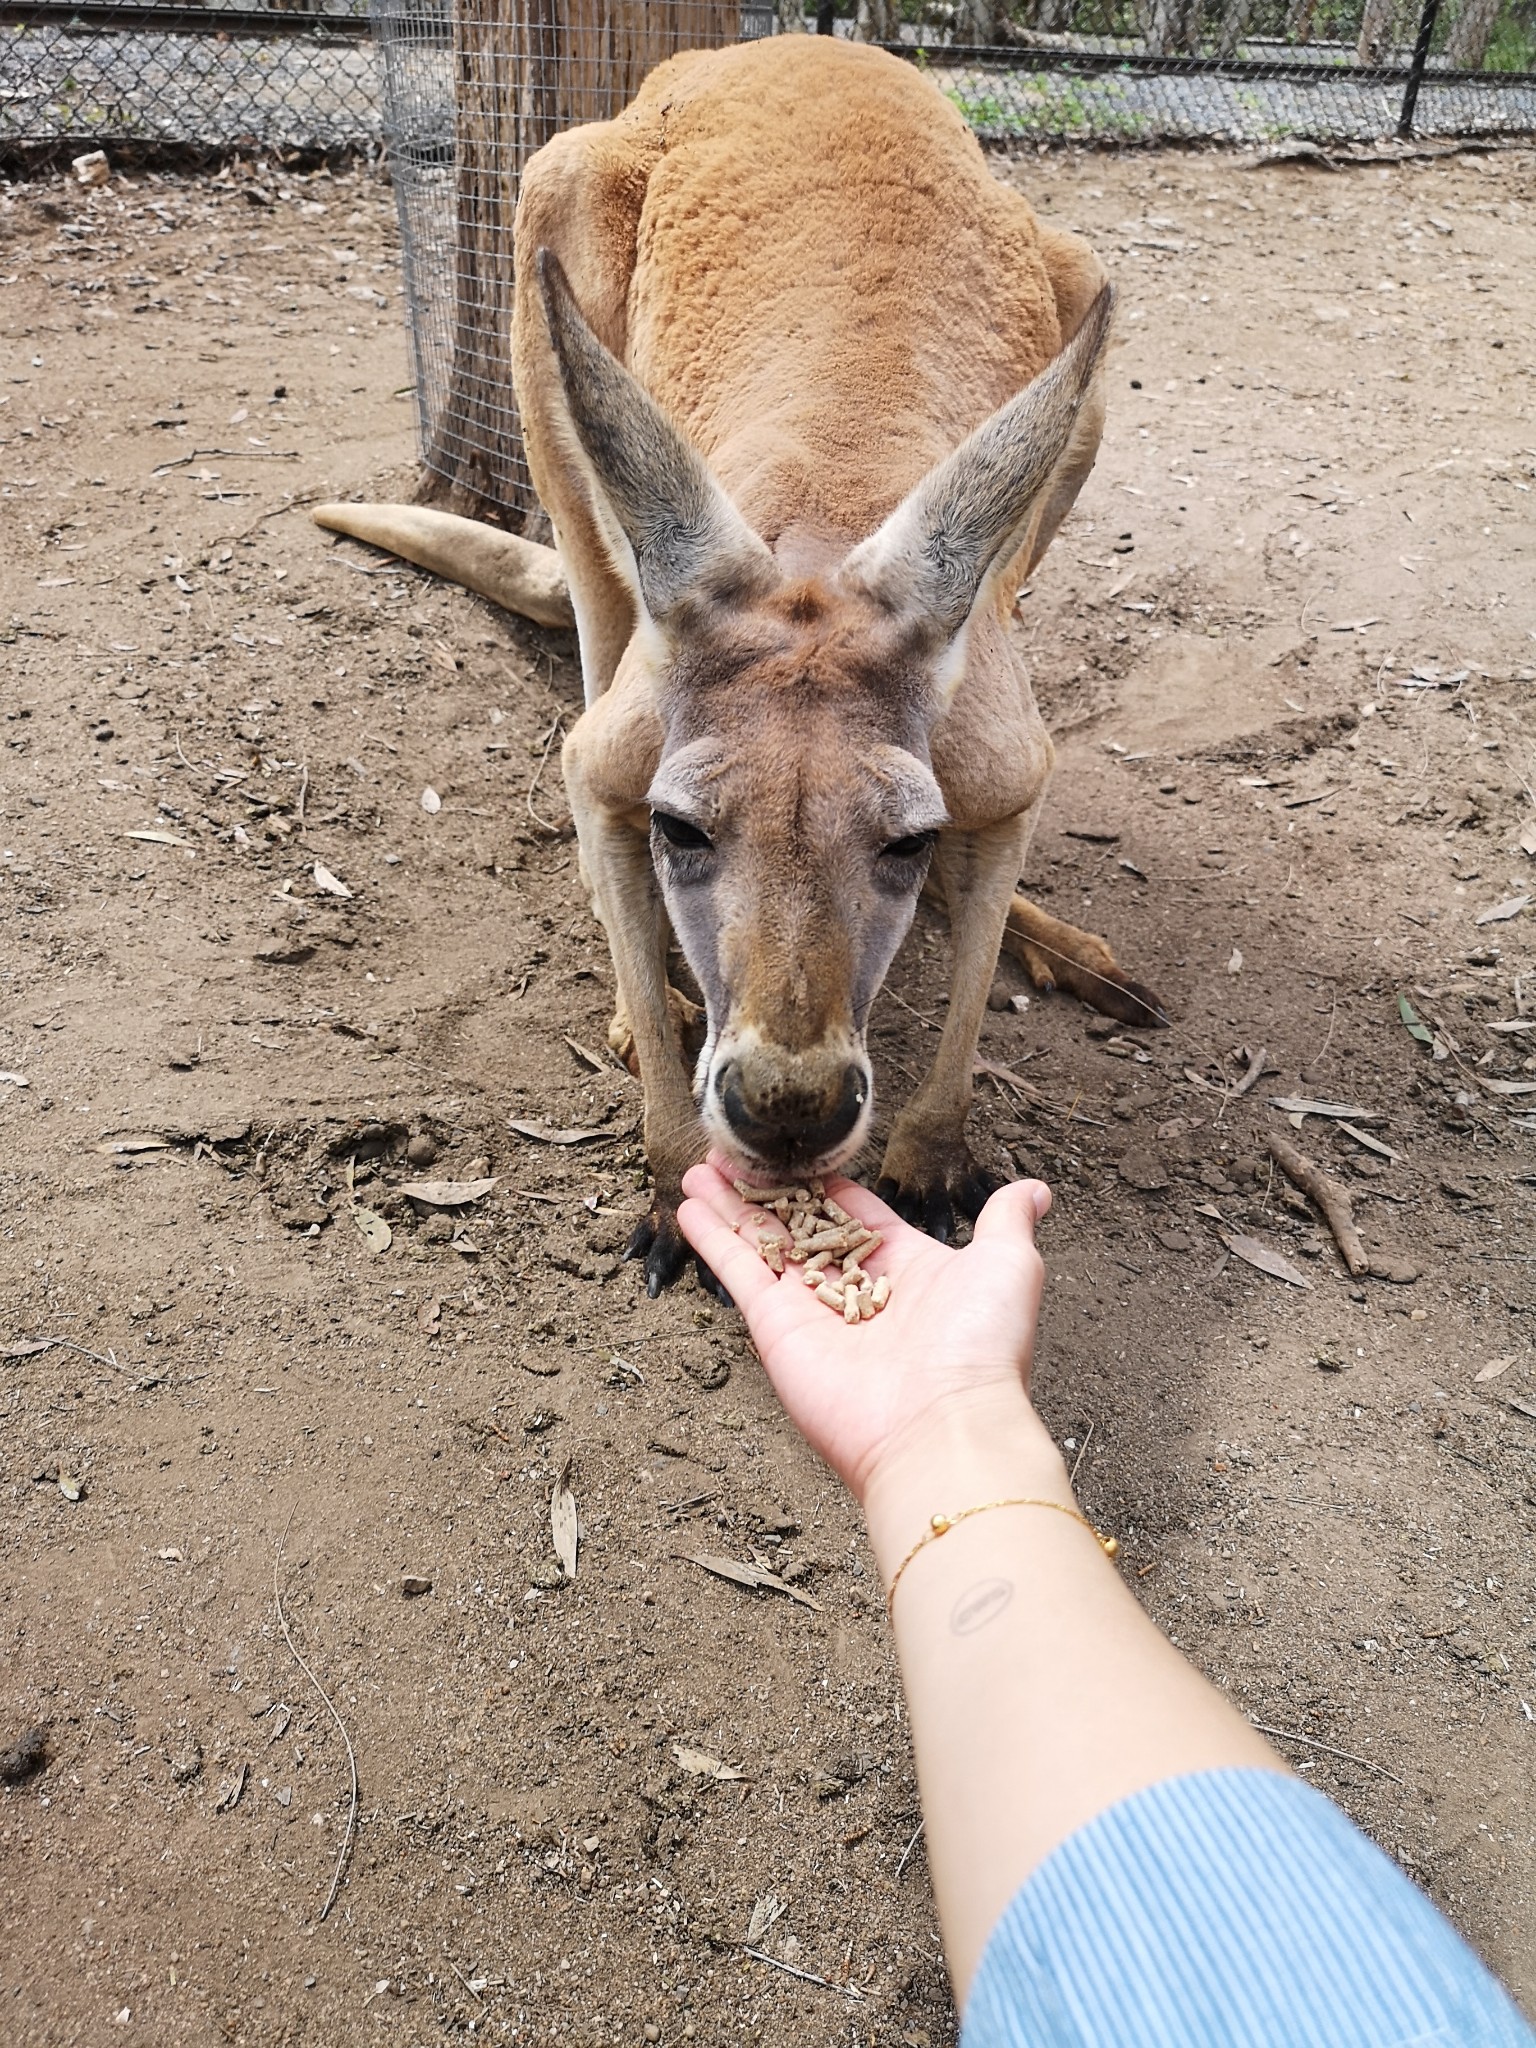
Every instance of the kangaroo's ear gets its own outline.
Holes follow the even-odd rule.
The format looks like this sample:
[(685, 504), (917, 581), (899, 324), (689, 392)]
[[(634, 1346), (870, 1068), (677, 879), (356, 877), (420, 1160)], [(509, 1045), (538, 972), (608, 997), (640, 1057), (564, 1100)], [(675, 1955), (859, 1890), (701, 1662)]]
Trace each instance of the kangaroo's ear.
[(573, 455), (589, 473), (593, 508), (615, 568), (630, 586), (640, 613), (662, 627), (689, 603), (729, 604), (771, 590), (781, 579), (768, 547), (739, 514), (705, 462), (639, 383), (597, 339), (582, 316), (559, 260), (547, 247), (538, 253), (538, 271), (546, 316), (566, 402)]
[(990, 576), (1006, 567), (1025, 542), (1071, 444), (1108, 341), (1114, 291), (1107, 283), (1097, 294), (1073, 339), (1033, 382), (985, 422), (955, 452), (930, 471), (879, 528), (847, 556), (838, 574), (845, 587), (862, 589), (895, 617), (929, 629), (939, 647), (956, 642), (988, 589)]

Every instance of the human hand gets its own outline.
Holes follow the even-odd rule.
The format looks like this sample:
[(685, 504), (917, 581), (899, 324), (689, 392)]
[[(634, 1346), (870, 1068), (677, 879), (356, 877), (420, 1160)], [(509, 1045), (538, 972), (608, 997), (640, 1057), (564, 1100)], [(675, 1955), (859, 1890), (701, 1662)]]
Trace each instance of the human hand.
[(776, 1392), (795, 1425), (863, 1502), (874, 1476), (950, 1411), (1029, 1416), (1027, 1387), (1044, 1274), (1033, 1231), (1050, 1207), (1050, 1190), (1038, 1180), (1010, 1184), (992, 1195), (977, 1219), (971, 1245), (957, 1252), (909, 1226), (869, 1191), (844, 1179), (828, 1180), (826, 1191), (857, 1219), (882, 1233), (883, 1244), (862, 1263), (872, 1275), (889, 1274), (893, 1292), (887, 1309), (870, 1321), (849, 1326), (816, 1299), (795, 1265), (776, 1277), (753, 1247), (756, 1234), (783, 1233), (776, 1219), (742, 1201), (714, 1158), (686, 1174), (678, 1221), (686, 1237), (738, 1304)]

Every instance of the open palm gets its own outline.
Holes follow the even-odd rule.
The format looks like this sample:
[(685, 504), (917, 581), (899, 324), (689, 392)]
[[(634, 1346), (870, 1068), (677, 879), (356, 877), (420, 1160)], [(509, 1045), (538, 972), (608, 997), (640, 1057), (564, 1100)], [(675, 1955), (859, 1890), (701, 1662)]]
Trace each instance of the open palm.
[(827, 1192), (860, 1221), (881, 1232), (884, 1242), (863, 1263), (872, 1274), (888, 1273), (893, 1288), (888, 1308), (872, 1320), (850, 1326), (817, 1300), (795, 1266), (776, 1277), (753, 1247), (757, 1230), (777, 1231), (777, 1221), (744, 1203), (714, 1159), (688, 1172), (678, 1221), (693, 1247), (738, 1303), (779, 1399), (809, 1442), (862, 1499), (871, 1472), (948, 1401), (1026, 1385), (1044, 1276), (1032, 1230), (1051, 1202), (1042, 1182), (1013, 1183), (993, 1194), (977, 1221), (972, 1242), (964, 1251), (945, 1247), (911, 1227), (865, 1188), (841, 1179), (828, 1181)]

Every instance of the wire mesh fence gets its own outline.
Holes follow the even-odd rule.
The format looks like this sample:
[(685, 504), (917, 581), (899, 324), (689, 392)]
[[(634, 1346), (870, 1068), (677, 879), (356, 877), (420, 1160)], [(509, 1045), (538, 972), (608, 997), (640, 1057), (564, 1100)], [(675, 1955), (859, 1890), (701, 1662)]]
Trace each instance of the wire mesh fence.
[(617, 113), (647, 70), (676, 49), (818, 28), (879, 42), (925, 68), (985, 141), (1004, 143), (1060, 138), (1138, 142), (1209, 136), (1255, 143), (1300, 136), (1329, 141), (1376, 138), (1403, 127), (1405, 99), (1416, 89), (1420, 127), (1444, 133), (1536, 130), (1536, 0), (1169, 0), (855, 0), (807, 16), (803, 0), (743, 6), (704, 0), (375, 0), (389, 147), (400, 212), (424, 460), (446, 502), (468, 512), (536, 516), (511, 393), (512, 215), (522, 165), (559, 128)]
[(1332, 145), (1396, 134), (1487, 135), (1536, 132), (1536, 0), (372, 0), (372, 43), (365, 0), (141, 5), (135, 0), (0, 0), (0, 146), (117, 143), (326, 152), (385, 144), (397, 188), (424, 460), (443, 497), (467, 511), (536, 516), (511, 394), (512, 219), (522, 167), (561, 128), (616, 114), (652, 67), (674, 51), (784, 33), (840, 34), (878, 43), (925, 69), (987, 143), (1007, 145), (1059, 139), (1133, 144), (1204, 138), (1263, 144), (1294, 137)]
[(205, 0), (205, 4), (135, 4), (135, 0), (0, 0), (0, 158), (29, 159), (112, 144), (162, 158), (252, 150), (332, 155), (378, 147), (382, 128), (379, 77), (366, 0), (304, 0), (297, 6)]

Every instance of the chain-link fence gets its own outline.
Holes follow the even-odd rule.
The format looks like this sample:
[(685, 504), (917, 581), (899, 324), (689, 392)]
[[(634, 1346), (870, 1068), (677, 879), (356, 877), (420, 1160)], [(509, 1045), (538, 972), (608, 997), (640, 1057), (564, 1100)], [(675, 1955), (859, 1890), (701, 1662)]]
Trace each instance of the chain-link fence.
[(0, 160), (30, 161), (107, 144), (162, 160), (243, 150), (327, 156), (377, 148), (382, 128), (378, 72), (366, 0), (268, 0), (268, 4), (135, 4), (135, 0), (0, 0)]
[(880, 43), (926, 70), (988, 143), (1061, 139), (1133, 144), (1200, 137), (1263, 144), (1296, 137), (1334, 145), (1405, 133), (1456, 135), (1536, 132), (1536, 0), (820, 0), (372, 0), (373, 44), (362, 0), (301, 0), (303, 11), (267, 4), (136, 4), (136, 0), (0, 0), (0, 145), (125, 145), (328, 152), (386, 142), (398, 194), (425, 463), (449, 501), (468, 511), (534, 511), (510, 389), (511, 225), (521, 171), (529, 156), (562, 127), (615, 114), (653, 66), (674, 51), (781, 33), (838, 33)]
[(1414, 120), (1436, 132), (1536, 131), (1536, 0), (1126, 0), (857, 0), (857, 16), (806, 15), (801, 0), (744, 6), (721, 0), (391, 0), (373, 0), (385, 81), (386, 124), (403, 232), (424, 459), (446, 502), (468, 512), (534, 510), (511, 393), (512, 213), (522, 165), (560, 127), (617, 113), (648, 68), (675, 49), (817, 28), (878, 41), (923, 66), (988, 142), (1066, 138), (1142, 142), (1203, 136), (1257, 142), (1300, 136), (1332, 141), (1390, 135)]

